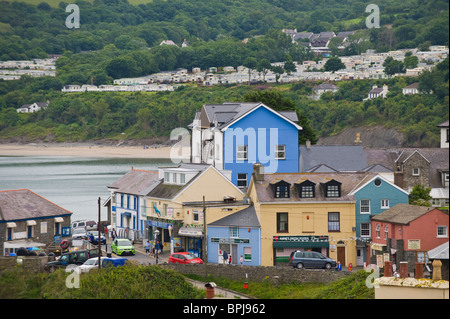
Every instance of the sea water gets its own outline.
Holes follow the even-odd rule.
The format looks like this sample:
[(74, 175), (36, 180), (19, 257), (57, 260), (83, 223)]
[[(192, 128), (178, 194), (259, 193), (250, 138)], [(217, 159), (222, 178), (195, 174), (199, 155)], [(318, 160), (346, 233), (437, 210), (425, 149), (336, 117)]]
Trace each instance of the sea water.
[(110, 194), (107, 187), (134, 167), (135, 169), (150, 170), (156, 170), (161, 166), (175, 166), (170, 159), (117, 158), (95, 158), (51, 156), (0, 156), (0, 190), (28, 189), (56, 204), (72, 212), (72, 220), (98, 220), (98, 198), (101, 197), (101, 220), (107, 220), (106, 209), (102, 204), (109, 198)]

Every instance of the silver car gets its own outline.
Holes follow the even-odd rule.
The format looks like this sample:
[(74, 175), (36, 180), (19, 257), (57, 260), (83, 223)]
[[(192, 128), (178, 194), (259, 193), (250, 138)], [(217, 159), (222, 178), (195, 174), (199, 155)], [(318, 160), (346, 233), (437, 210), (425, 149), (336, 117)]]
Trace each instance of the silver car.
[(331, 269), (332, 267), (336, 267), (336, 261), (321, 254), (317, 252), (311, 251), (295, 251), (290, 254), (289, 260), (289, 265), (299, 269), (306, 268), (320, 268)]

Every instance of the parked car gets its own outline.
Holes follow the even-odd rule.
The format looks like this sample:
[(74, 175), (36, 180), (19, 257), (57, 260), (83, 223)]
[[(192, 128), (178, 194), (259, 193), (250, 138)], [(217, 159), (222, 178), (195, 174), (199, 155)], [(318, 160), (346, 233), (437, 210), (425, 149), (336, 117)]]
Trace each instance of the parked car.
[(317, 252), (311, 251), (295, 251), (291, 253), (289, 259), (289, 265), (290, 265), (299, 269), (306, 268), (322, 268), (331, 269), (332, 267), (336, 267), (336, 261), (321, 254)]
[[(102, 268), (113, 267), (124, 266), (128, 259), (119, 257), (110, 258), (106, 257), (101, 257)], [(76, 267), (80, 272), (81, 273), (88, 273), (90, 270), (98, 268), (98, 257), (93, 257), (95, 258), (91, 258), (86, 261), (81, 265), (77, 267)], [(69, 268), (70, 267), (66, 267), (66, 272), (71, 272), (73, 269), (73, 267)]]
[(94, 249), (90, 250), (81, 250), (65, 253), (60, 256), (57, 260), (46, 263), (45, 269), (48, 271), (53, 271), (57, 268), (66, 267), (69, 265), (81, 265), (90, 258), (98, 257), (98, 249)]
[(87, 234), (84, 228), (77, 228), (73, 230), (72, 236), (72, 240), (88, 239), (87, 238)]
[(85, 229), (86, 225), (86, 221), (84, 220), (76, 220), (78, 221), (73, 221), (72, 224), (72, 229), (74, 230), (78, 228), (82, 228)]
[[(98, 231), (92, 231), (88, 232), (89, 236), (88, 237), (89, 242), (93, 244), (94, 245), (98, 245), (98, 240), (99, 236), (98, 235)], [(104, 245), (106, 244), (106, 239), (102, 233), (100, 236), (100, 238), (101, 244)]]
[(87, 222), (86, 220), (85, 227), (86, 231), (89, 231), (98, 230), (97, 224), (96, 222), (92, 220), (88, 220)]
[(135, 255), (135, 249), (130, 240), (121, 238), (116, 238), (112, 243), (112, 252), (116, 253), (117, 255), (130, 254)]
[(169, 263), (178, 264), (176, 263), (183, 264), (203, 264), (203, 260), (199, 258), (193, 254), (188, 252), (178, 252), (170, 255), (169, 259)]

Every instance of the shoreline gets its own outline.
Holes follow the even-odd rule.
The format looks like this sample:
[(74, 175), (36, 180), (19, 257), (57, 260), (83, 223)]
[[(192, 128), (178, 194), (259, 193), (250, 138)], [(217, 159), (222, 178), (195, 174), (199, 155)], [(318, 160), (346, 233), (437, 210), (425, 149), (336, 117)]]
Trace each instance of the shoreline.
[(123, 158), (153, 158), (170, 159), (170, 153), (171, 147), (167, 146), (160, 147), (148, 146), (118, 146), (76, 143), (51, 143), (53, 144), (36, 143), (24, 144), (8, 143), (6, 144), (0, 144), (0, 156), (62, 156), (85, 157)]

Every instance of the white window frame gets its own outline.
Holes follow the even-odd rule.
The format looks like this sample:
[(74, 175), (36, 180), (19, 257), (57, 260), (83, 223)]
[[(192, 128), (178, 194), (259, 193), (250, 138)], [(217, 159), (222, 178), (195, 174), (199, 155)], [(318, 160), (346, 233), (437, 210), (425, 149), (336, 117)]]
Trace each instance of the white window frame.
[[(361, 199), (360, 202), (360, 213), (363, 214), (369, 214), (371, 213), (370, 200), (371, 199)], [(367, 201), (367, 204), (366, 202), (363, 206), (363, 201)], [(363, 209), (364, 206), (364, 211)]]
[[(360, 226), (360, 231), (361, 237), (371, 237), (371, 224), (369, 223), (361, 223)], [(367, 229), (363, 229), (363, 225), (369, 226), (368, 227)], [(363, 231), (368, 231), (368, 235), (363, 234)]]
[[(285, 152), (285, 145), (275, 145), (275, 159), (280, 160), (280, 159), (282, 160), (286, 159)], [(282, 155), (282, 156), (279, 155), (283, 154)]]
[(237, 146), (236, 159), (238, 161), (244, 161), (248, 159), (247, 152), (248, 148), (247, 145), (239, 145)]
[(239, 228), (237, 227), (229, 227), (229, 232), (230, 238), (239, 238)]
[[(245, 173), (238, 173), (237, 176), (237, 186), (241, 188), (242, 187), (247, 187), (248, 185), (247, 186), (247, 181), (248, 175)], [(244, 181), (244, 178), (239, 178), (239, 175), (245, 175), (245, 179)], [(243, 182), (245, 181), (245, 185), (239, 185), (240, 183), (238, 182)]]
[[(420, 168), (413, 168), (413, 170), (412, 175), (415, 176), (419, 176), (420, 174)], [(416, 172), (417, 169), (417, 174)]]
[(381, 209), (386, 209), (390, 208), (390, 206), (389, 199), (381, 199)]
[[(448, 227), (445, 225), (438, 225), (436, 229), (437, 231), (437, 238), (448, 238)], [(439, 230), (440, 228), (444, 230), (445, 232), (445, 234), (439, 234)]]
[(379, 240), (380, 237), (380, 231), (381, 225), (379, 224), (377, 224), (376, 229), (376, 235)]

